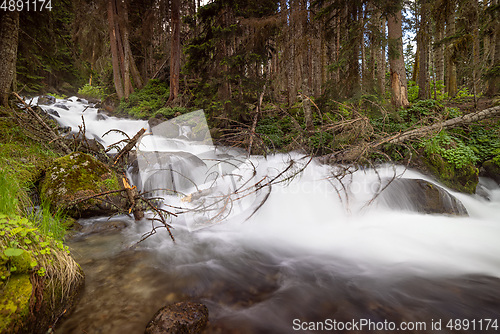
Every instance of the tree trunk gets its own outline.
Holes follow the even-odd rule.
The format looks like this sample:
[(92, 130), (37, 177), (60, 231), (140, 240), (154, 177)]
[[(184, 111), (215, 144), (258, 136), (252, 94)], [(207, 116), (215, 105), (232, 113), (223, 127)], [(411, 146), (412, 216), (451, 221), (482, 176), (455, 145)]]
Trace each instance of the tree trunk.
[(435, 43), (440, 43), (434, 47), (435, 62), (436, 72), (436, 80), (441, 81), (444, 85), (445, 76), (444, 78), (445, 73), (444, 50), (444, 46), (441, 42), (444, 36), (444, 22), (436, 22), (436, 34)]
[(399, 10), (394, 14), (387, 17), (388, 28), (389, 48), (390, 78), (391, 78), (392, 100), (392, 104), (397, 108), (409, 106), (407, 91), (407, 81), (403, 54), (402, 33), (402, 17), (401, 10)]
[(479, 75), (478, 75), (480, 63), (480, 58), (479, 54), (480, 50), (479, 29), (479, 5), (478, 0), (472, 0), (473, 10), (474, 16), (472, 24), (473, 36), (473, 58), (472, 56), (473, 66), (473, 87), (474, 103), (476, 107), (477, 101), (477, 87)]
[(170, 94), (169, 101), (173, 101), (177, 98), (179, 91), (180, 62), (180, 0), (171, 0), (172, 29), (171, 46), (170, 71)]
[(1, 11), (0, 14), (0, 106), (8, 106), (8, 99), (12, 84), (15, 77), (18, 42), (19, 20), (19, 11)]
[(124, 94), (122, 83), (120, 66), (119, 63), (119, 57), (117, 41), (117, 35), (115, 22), (114, 7), (114, 0), (108, 0), (108, 26), (110, 37), (110, 44), (112, 56), (112, 62), (114, 81), (116, 92), (119, 99), (123, 98)]
[(421, 5), (420, 9), (421, 11), (420, 30), (419, 28), (417, 43), (419, 43), (419, 58), (418, 81), (419, 91), (418, 95), (418, 99), (425, 100), (430, 98), (429, 85), (430, 80), (429, 75), (428, 56), (429, 58), (429, 36), (430, 38), (429, 24), (428, 5), (426, 1), (421, 1)]
[(386, 26), (385, 18), (382, 18), (379, 25), (380, 31), (380, 40), (379, 49), (377, 53), (377, 80), (378, 84), (379, 92), (382, 96), (385, 94), (385, 87), (386, 65), (386, 55), (385, 48), (386, 30), (385, 26)]
[[(452, 50), (446, 50), (446, 89), (449, 97), (455, 97), (457, 90), (457, 76), (456, 65), (452, 58)], [(455, 6), (451, 6), (450, 10), (447, 17), (446, 33), (446, 37), (450, 37), (454, 35), (456, 27), (455, 22)]]
[(128, 16), (126, 5), (120, 0), (115, 0), (117, 5), (118, 19), (120, 30), (122, 34), (123, 58), (122, 71), (123, 75), (124, 89), (124, 98), (128, 100), (129, 94), (133, 92), (133, 89), (130, 78), (130, 73), (131, 53), (127, 52), (127, 48), (130, 48), (129, 43), (129, 39), (127, 26)]

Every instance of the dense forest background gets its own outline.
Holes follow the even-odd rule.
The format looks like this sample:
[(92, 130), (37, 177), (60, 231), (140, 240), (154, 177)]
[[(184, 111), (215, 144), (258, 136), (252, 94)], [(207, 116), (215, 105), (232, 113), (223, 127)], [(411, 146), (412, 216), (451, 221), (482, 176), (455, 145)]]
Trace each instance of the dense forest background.
[(118, 109), (140, 118), (155, 116), (172, 117), (177, 113), (198, 108), (206, 109), (211, 126), (222, 128), (246, 127), (265, 135), (265, 140), (284, 147), (295, 140), (285, 138), (288, 131), (322, 132), (321, 137), (311, 139), (316, 147), (326, 147), (344, 126), (337, 128), (324, 124), (357, 119), (356, 105), (372, 116), (392, 115), (399, 123), (423, 116), (418, 110), (396, 115), (398, 110), (420, 100), (449, 101), (454, 98), (467, 97), (476, 107), (479, 98), (496, 96), (500, 88), (500, 6), (497, 0), (418, 0), (414, 1), (278, 0), (214, 0), (207, 3), (197, 0), (51, 0), (51, 10), (27, 11), (1, 10), (0, 77), (1, 104), (6, 104), (9, 89), (26, 95), (44, 93), (67, 95), (79, 93), (122, 101)]

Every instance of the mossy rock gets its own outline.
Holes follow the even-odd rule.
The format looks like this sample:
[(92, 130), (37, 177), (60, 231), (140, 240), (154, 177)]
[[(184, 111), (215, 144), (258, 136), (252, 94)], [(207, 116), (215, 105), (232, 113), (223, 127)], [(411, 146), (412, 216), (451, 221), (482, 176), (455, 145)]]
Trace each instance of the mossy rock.
[(7, 284), (0, 286), (2, 290), (2, 294), (0, 294), (0, 334), (26, 332), (26, 320), (29, 314), (29, 303), (32, 291), (32, 283), (31, 285), (29, 274), (17, 274), (11, 276)]
[(481, 176), (484, 176), (490, 178), (494, 180), (499, 184), (500, 184), (500, 155), (496, 157), (483, 163), (481, 171)]
[[(73, 204), (75, 200), (91, 196), (108, 191), (121, 189), (121, 184), (116, 172), (112, 171), (109, 167), (95, 159), (91, 156), (80, 152), (76, 152), (61, 158), (56, 159), (46, 172), (41, 189), (41, 198), (51, 203), (53, 209), (64, 209), (71, 217), (86, 217), (94, 215), (105, 215), (115, 212), (116, 207), (98, 199), (91, 199), (77, 204)], [(125, 198), (120, 193), (109, 195), (109, 197), (114, 204), (120, 207), (124, 205)]]
[(443, 157), (438, 154), (431, 154), (423, 159), (426, 165), (437, 178), (441, 182), (446, 186), (457, 191), (470, 194), (474, 194), (477, 185), (479, 181), (479, 170), (472, 164), (468, 164), (458, 169), (453, 165), (446, 161)]

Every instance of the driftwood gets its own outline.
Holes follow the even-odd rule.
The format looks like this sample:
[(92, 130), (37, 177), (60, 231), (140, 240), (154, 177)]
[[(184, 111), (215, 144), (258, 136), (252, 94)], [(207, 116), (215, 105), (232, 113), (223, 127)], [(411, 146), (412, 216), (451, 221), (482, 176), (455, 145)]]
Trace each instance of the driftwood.
[(65, 152), (67, 154), (73, 153), (72, 152), (72, 151), (64, 142), (61, 137), (56, 134), (52, 129), (51, 127), (47, 125), (39, 115), (28, 105), (26, 103), (16, 92), (11, 93), (24, 105), (30, 114), (31, 115), (47, 130), (49, 135), (53, 141), (57, 142), (62, 148)]
[(439, 131), (473, 123), (479, 121), (492, 117), (500, 115), (500, 106), (490, 108), (480, 111), (471, 113), (448, 120), (431, 125), (395, 134), (370, 143), (366, 143), (350, 148), (319, 157), (318, 160), (323, 163), (353, 162), (357, 160), (367, 152), (376, 148), (385, 143), (396, 144), (401, 144), (406, 141), (417, 139)]

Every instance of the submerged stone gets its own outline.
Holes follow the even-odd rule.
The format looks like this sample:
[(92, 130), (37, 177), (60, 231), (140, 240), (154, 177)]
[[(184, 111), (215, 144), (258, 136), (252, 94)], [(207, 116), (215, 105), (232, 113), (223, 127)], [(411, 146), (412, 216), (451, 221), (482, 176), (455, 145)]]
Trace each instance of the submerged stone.
[(182, 302), (170, 305), (169, 305), (159, 310), (148, 324), (145, 331), (145, 334), (161, 334), (165, 333), (178, 334), (192, 334), (199, 333), (206, 327), (208, 320), (208, 309), (204, 304), (191, 302)]
[(459, 200), (443, 188), (424, 180), (418, 179), (394, 179), (389, 185), (380, 195), (380, 202), (392, 209), (409, 211), (430, 214), (444, 214), (460, 216), (468, 216), (467, 210)]

